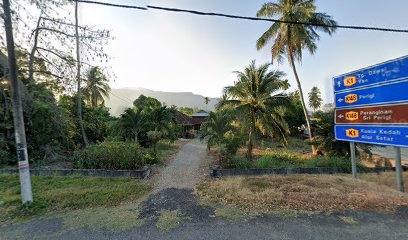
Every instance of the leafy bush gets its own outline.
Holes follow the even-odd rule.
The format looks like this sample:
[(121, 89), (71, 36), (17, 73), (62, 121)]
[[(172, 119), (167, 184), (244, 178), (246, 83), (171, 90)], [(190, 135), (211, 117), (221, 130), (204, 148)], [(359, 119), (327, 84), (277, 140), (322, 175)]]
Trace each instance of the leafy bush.
[(310, 143), (317, 146), (317, 151), (321, 154), (327, 156), (341, 156), (339, 157), (349, 156), (349, 142), (339, 141), (335, 140), (334, 127), (334, 114), (333, 110), (329, 112), (323, 112), (319, 111), (315, 113), (315, 118), (319, 120), (314, 122), (314, 138)]
[[(350, 159), (342, 157), (317, 157), (309, 159), (307, 157), (297, 153), (287, 152), (273, 152), (263, 156), (259, 158), (252, 162), (246, 161), (242, 158), (238, 157), (233, 158), (233, 167), (238, 168), (256, 168), (260, 169), (269, 168), (338, 168), (342, 172), (347, 173), (351, 173), (351, 163)], [(367, 169), (359, 163), (357, 163), (357, 170), (360, 172), (366, 172)]]
[(12, 155), (9, 147), (8, 146), (6, 141), (0, 137), (0, 165), (5, 164), (3, 165), (17, 163), (15, 154), (13, 155)]
[(162, 137), (162, 133), (158, 131), (148, 131), (147, 134), (148, 139), (149, 139), (153, 146), (154, 151), (156, 154), (156, 146), (158, 142), (161, 138)]
[(122, 170), (133, 170), (142, 168), (146, 163), (143, 155), (138, 145), (133, 143), (117, 142), (103, 142), (103, 143), (92, 145), (84, 149), (79, 150), (75, 150), (73, 159), (74, 167), (82, 169), (99, 169)]
[(252, 165), (252, 168), (290, 168), (301, 167), (302, 165), (301, 161), (296, 161), (292, 160), (289, 158), (279, 157), (281, 158), (276, 158), (272, 156), (264, 156), (255, 160)]
[(225, 150), (228, 155), (232, 157), (232, 156), (236, 155), (236, 154), (238, 150), (241, 145), (242, 139), (238, 137), (233, 136), (225, 139)]
[(159, 163), (159, 160), (156, 153), (152, 151), (148, 151), (144, 156), (146, 164), (155, 164)]
[(168, 140), (162, 140), (164, 139), (160, 140), (157, 144), (157, 150), (160, 151), (166, 151), (173, 150), (178, 148), (178, 145), (177, 144), (173, 142)]
[(4, 151), (5, 150), (0, 149), (0, 164), (7, 164), (9, 163), (8, 158), (8, 152)]
[(240, 169), (246, 169), (251, 167), (251, 163), (245, 158), (241, 156), (236, 156), (232, 157), (232, 163), (233, 167)]

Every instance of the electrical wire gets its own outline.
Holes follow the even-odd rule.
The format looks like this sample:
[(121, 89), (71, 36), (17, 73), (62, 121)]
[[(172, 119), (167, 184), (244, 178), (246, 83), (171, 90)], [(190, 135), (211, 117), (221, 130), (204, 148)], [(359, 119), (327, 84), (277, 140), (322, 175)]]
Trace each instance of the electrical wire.
[(121, 97), (120, 97), (115, 94), (111, 92), (110, 94), (115, 97), (119, 99), (120, 100), (121, 100), (126, 103), (130, 103), (133, 104), (133, 101), (127, 98), (125, 99)]
[(302, 25), (318, 27), (330, 27), (342, 29), (362, 30), (375, 31), (391, 32), (402, 33), (408, 33), (408, 29), (397, 29), (393, 28), (373, 27), (364, 26), (342, 25), (336, 25), (318, 24), (307, 22), (287, 21), (275, 19), (263, 18), (252, 17), (233, 15), (220, 13), (204, 12), (194, 10), (190, 10), (175, 8), (171, 8), (155, 6), (149, 5), (145, 7), (136, 6), (132, 5), (127, 5), (115, 4), (103, 2), (83, 0), (70, 0), (72, 1), (76, 1), (80, 3), (96, 4), (101, 5), (115, 7), (143, 10), (153, 9), (171, 12), (177, 12), (186, 13), (204, 16), (212, 16), (229, 18), (236, 19), (241, 19), (253, 21), (263, 21), (281, 23), (297, 25)]
[(102, 2), (95, 1), (81, 0), (69, 0), (72, 1), (82, 3), (95, 4), (107, 6), (116, 7), (132, 9), (145, 10), (149, 10), (145, 7), (135, 6), (131, 5), (127, 5), (117, 4)]

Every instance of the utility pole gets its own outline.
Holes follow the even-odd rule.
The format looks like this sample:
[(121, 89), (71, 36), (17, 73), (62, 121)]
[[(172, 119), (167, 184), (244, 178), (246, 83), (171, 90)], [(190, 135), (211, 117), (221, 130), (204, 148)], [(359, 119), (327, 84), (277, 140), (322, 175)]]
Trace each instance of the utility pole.
[(27, 148), (25, 132), (25, 128), (21, 100), (19, 84), (17, 76), (17, 67), (14, 46), (13, 32), (10, 5), (10, 0), (3, 0), (4, 20), (6, 35), (8, 57), (9, 69), (9, 81), (12, 95), (13, 119), (14, 121), (15, 137), (17, 152), (17, 156), (19, 167), (22, 201), (23, 204), (29, 203), (33, 201), (32, 194), (30, 174)]

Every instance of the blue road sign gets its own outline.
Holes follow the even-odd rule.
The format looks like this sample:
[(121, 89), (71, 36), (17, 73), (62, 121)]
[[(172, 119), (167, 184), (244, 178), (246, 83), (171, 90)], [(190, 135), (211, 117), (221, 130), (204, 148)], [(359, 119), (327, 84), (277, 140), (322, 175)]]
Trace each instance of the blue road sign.
[(345, 74), (334, 78), (334, 92), (344, 91), (350, 89), (371, 86), (377, 84), (383, 83), (389, 81), (401, 79), (408, 77), (408, 55), (400, 58), (383, 63), (370, 67), (356, 71)]
[(389, 146), (408, 147), (408, 126), (371, 126), (364, 125), (360, 126), (356, 125), (335, 125), (335, 131), (336, 139), (344, 141), (357, 142)]
[(346, 92), (337, 93), (335, 94), (336, 108), (339, 109), (349, 107), (369, 105), (384, 104), (399, 103), (408, 101), (408, 79), (398, 82), (386, 83), (382, 85), (364, 88)]

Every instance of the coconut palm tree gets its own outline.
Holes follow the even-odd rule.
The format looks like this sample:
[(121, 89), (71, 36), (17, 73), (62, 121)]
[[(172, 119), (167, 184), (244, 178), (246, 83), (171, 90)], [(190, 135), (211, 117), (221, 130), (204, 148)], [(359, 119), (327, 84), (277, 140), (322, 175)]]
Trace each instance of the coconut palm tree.
[(217, 112), (210, 112), (206, 122), (204, 122), (200, 132), (201, 134), (200, 140), (207, 140), (207, 147), (209, 151), (212, 146), (216, 145), (220, 147), (224, 139), (224, 134), (233, 129), (231, 123), (232, 120), (231, 115), (221, 111)]
[(247, 158), (252, 160), (252, 153), (256, 130), (257, 129), (262, 133), (276, 137), (282, 140), (287, 145), (286, 136), (288, 132), (288, 127), (282, 116), (282, 108), (290, 105), (290, 101), (285, 94), (280, 92), (289, 88), (288, 80), (282, 80), (285, 74), (279, 71), (269, 71), (270, 64), (265, 64), (257, 67), (253, 60), (247, 68), (242, 72), (236, 72), (238, 80), (233, 86), (226, 87), (224, 91), (227, 97), (221, 101), (220, 106), (233, 109), (242, 117), (242, 123), (246, 123), (248, 127), (247, 152)]
[(177, 108), (173, 107), (162, 106), (155, 109), (148, 113), (147, 112), (147, 116), (149, 119), (149, 124), (151, 124), (151, 129), (154, 129), (154, 131), (158, 131), (162, 132), (166, 136), (171, 138), (174, 133), (172, 128), (172, 124), (176, 122), (176, 109)]
[(124, 111), (124, 112), (120, 117), (117, 123), (116, 128), (117, 130), (124, 138), (128, 140), (133, 140), (136, 144), (138, 141), (138, 136), (141, 131), (146, 128), (145, 127), (147, 122), (146, 115), (145, 115), (139, 110), (129, 108)]
[(323, 100), (321, 96), (321, 93), (318, 87), (314, 86), (309, 93), (309, 105), (316, 113), (316, 110), (320, 108), (322, 104)]
[(107, 77), (103, 74), (99, 68), (100, 67), (92, 67), (88, 72), (87, 74), (86, 85), (84, 89), (83, 90), (83, 94), (85, 97), (88, 103), (91, 107), (96, 107), (100, 103), (104, 104), (104, 97), (109, 97), (109, 94), (111, 90), (110, 86), (108, 85), (108, 81)]
[[(264, 47), (271, 41), (273, 42), (271, 50), (272, 56), (272, 62), (275, 60), (282, 63), (284, 55), (286, 56), (292, 68), (298, 87), (309, 133), (309, 138), (311, 141), (313, 137), (310, 125), (310, 120), (305, 103), (304, 97), (301, 84), (296, 68), (295, 61), (302, 62), (303, 49), (308, 50), (310, 54), (314, 54), (317, 49), (316, 42), (321, 38), (317, 32), (319, 30), (331, 35), (336, 31), (335, 27), (336, 23), (330, 16), (325, 13), (316, 12), (315, 0), (278, 0), (278, 3), (273, 2), (265, 3), (257, 13), (257, 17), (272, 18), (277, 18), (282, 21), (299, 22), (308, 22), (316, 25), (291, 24), (275, 22), (257, 41), (257, 49), (259, 50)], [(313, 153), (316, 153), (314, 146)]]

